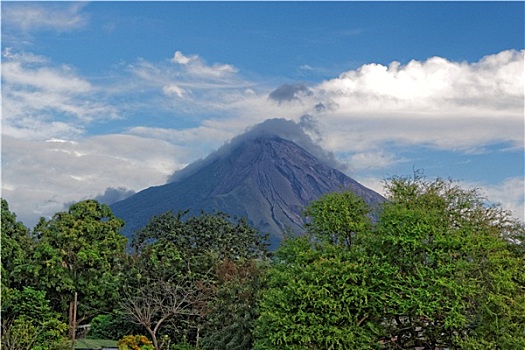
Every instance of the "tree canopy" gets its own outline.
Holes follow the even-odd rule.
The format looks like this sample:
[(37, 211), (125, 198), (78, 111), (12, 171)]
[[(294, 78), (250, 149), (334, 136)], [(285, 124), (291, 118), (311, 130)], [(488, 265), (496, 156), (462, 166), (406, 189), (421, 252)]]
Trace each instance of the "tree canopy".
[(191, 215), (187, 212), (168, 212), (156, 217), (134, 235), (130, 249), (126, 252), (126, 238), (119, 233), (123, 222), (114, 216), (109, 208), (93, 200), (81, 201), (29, 230), (10, 211), (6, 201), (2, 199), (2, 348), (35, 350), (72, 348), (66, 340), (66, 330), (74, 343), (78, 324), (91, 322), (94, 335), (121, 339), (122, 346), (162, 349), (268, 350), (273, 349), (525, 349), (525, 225), (497, 205), (489, 205), (477, 189), (463, 189), (454, 182), (440, 179), (430, 181), (417, 174), (413, 177), (396, 177), (386, 182), (387, 199), (379, 208), (369, 209), (363, 200), (350, 192), (330, 193), (311, 203), (304, 211), (307, 221), (305, 235), (286, 239), (272, 256), (267, 250), (266, 237), (250, 227), (246, 221), (222, 213)]
[(123, 266), (127, 239), (120, 234), (120, 229), (123, 225), (122, 221), (114, 216), (108, 206), (93, 200), (87, 200), (71, 205), (68, 211), (57, 213), (48, 221), (42, 219), (35, 229), (35, 234), (37, 241), (33, 257), (35, 264), (33, 272), (39, 288), (47, 291), (47, 296), (56, 308), (68, 313), (68, 322), (70, 330), (70, 335), (73, 339), (77, 325), (84, 320), (95, 316), (103, 310), (110, 310), (119, 298), (118, 289), (119, 273)]
[(276, 254), (277, 261), (269, 275), (269, 287), (260, 301), (261, 315), (257, 323), (257, 349), (342, 348), (358, 348), (411, 349), (416, 348), (521, 349), (525, 347), (525, 269), (523, 249), (524, 226), (497, 206), (487, 206), (484, 198), (475, 190), (464, 190), (452, 182), (439, 179), (430, 182), (416, 175), (412, 178), (394, 178), (387, 185), (388, 201), (383, 204), (375, 224), (361, 226), (355, 223), (367, 222), (360, 204), (351, 215), (347, 208), (355, 208), (359, 200), (349, 193), (328, 195), (311, 204), (306, 212), (313, 217), (309, 236), (293, 239), (284, 243)]
[(28, 262), (28, 258), (33, 248), (33, 243), (31, 238), (29, 229), (25, 227), (23, 223), (18, 221), (15, 213), (10, 212), (8, 202), (2, 198), (1, 201), (1, 281), (2, 289), (11, 288), (22, 288), (25, 282), (24, 268)]
[[(131, 315), (135, 322), (145, 327), (152, 338), (155, 349), (160, 349), (165, 345), (162, 340), (164, 336), (179, 341), (186, 341), (199, 346), (201, 339), (214, 330), (205, 317), (212, 314), (216, 306), (210, 303), (227, 295), (218, 292), (224, 290), (226, 283), (221, 283), (218, 272), (223, 264), (230, 262), (237, 266), (241, 266), (247, 261), (266, 258), (267, 252), (266, 238), (250, 226), (242, 219), (236, 220), (223, 213), (208, 214), (203, 212), (198, 216), (191, 216), (186, 212), (167, 212), (152, 219), (143, 229), (137, 232), (133, 239), (134, 254), (131, 267), (127, 272), (126, 296), (121, 304), (122, 310)], [(231, 298), (222, 300), (224, 304), (230, 305), (239, 302)]]

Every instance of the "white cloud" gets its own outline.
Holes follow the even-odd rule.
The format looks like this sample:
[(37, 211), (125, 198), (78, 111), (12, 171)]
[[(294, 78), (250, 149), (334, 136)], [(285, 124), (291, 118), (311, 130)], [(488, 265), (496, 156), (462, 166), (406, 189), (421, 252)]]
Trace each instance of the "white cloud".
[(398, 158), (395, 154), (390, 153), (383, 150), (376, 151), (370, 151), (360, 152), (353, 154), (347, 158), (345, 162), (352, 171), (359, 171), (375, 169), (385, 169), (401, 162), (406, 162), (407, 160), (402, 158)]
[(171, 84), (163, 87), (163, 90), (166, 95), (171, 95), (173, 94), (182, 99), (187, 92), (186, 90), (180, 87), (175, 84)]
[(187, 72), (195, 76), (210, 79), (219, 79), (230, 76), (234, 73), (236, 73), (239, 71), (234, 66), (227, 64), (222, 64), (216, 63), (210, 66), (203, 60), (197, 55), (187, 56), (183, 55), (180, 51), (176, 51), (173, 58), (172, 57), (171, 62), (176, 63), (182, 65)]
[(6, 50), (4, 54), (3, 70), (2, 73), (3, 78), (8, 84), (16, 86), (28, 86), (30, 89), (64, 93), (70, 92), (77, 93), (88, 93), (93, 89), (90, 83), (83, 79), (77, 77), (71, 68), (65, 65), (58, 67), (39, 66), (35, 67), (29, 64), (42, 63), (47, 63), (47, 60), (43, 57), (36, 56), (32, 54), (12, 54), (10, 50)]
[(181, 52), (177, 51), (172, 59), (169, 60), (170, 64), (160, 63), (155, 63), (142, 59), (129, 67), (130, 71), (153, 87), (157, 87), (166, 88), (170, 86), (176, 86), (180, 88), (192, 88), (199, 90), (245, 88), (251, 84), (243, 80), (237, 75), (238, 71), (233, 65), (216, 63), (212, 65), (209, 65), (197, 55), (185, 56)]
[(193, 60), (195, 61), (199, 58), (196, 56), (189, 57), (182, 54), (180, 51), (176, 51), (173, 58), (171, 60), (172, 62), (180, 64), (185, 65), (189, 63)]
[(2, 72), (2, 92), (3, 134), (31, 139), (43, 139), (53, 137), (75, 137), (82, 133), (84, 125), (96, 119), (111, 119), (117, 117), (117, 108), (103, 102), (103, 93), (88, 81), (77, 74), (74, 69), (66, 65), (57, 66), (52, 64), (47, 58), (29, 53), (14, 53), (7, 48), (3, 53)]
[[(382, 191), (381, 181), (371, 177), (360, 179), (359, 172), (385, 170), (406, 160), (388, 152), (389, 145), (428, 146), (449, 150), (476, 151), (497, 142), (509, 143), (514, 147), (523, 147), (523, 77), (524, 51), (505, 51), (472, 63), (451, 61), (436, 57), (403, 65), (394, 62), (387, 66), (371, 64), (343, 73), (339, 77), (305, 87), (310, 93), (294, 94), (292, 99), (279, 104), (268, 96), (279, 87), (267, 82), (248, 82), (232, 65), (216, 63), (209, 65), (197, 55), (186, 55), (177, 51), (171, 60), (158, 63), (141, 60), (131, 66), (118, 79), (134, 80), (132, 85), (114, 81), (118, 91), (96, 86), (69, 66), (54, 64), (44, 57), (6, 51), (3, 64), (3, 125), (4, 143), (2, 151), (3, 189), (5, 196), (21, 218), (52, 214), (61, 209), (64, 203), (102, 194), (108, 187), (137, 191), (145, 187), (163, 183), (173, 171), (207, 154), (250, 126), (271, 118), (285, 118), (299, 122), (302, 116), (309, 115), (316, 120), (320, 131), (318, 139), (326, 150), (340, 154), (358, 180), (376, 190)], [(121, 110), (131, 111), (131, 107), (110, 104), (112, 94), (131, 97), (135, 114), (172, 111), (177, 116), (186, 115), (191, 126), (180, 129), (169, 128), (170, 121), (158, 126), (128, 125), (123, 135), (85, 136), (86, 126), (96, 120), (117, 118)], [(502, 202), (520, 210), (519, 199), (511, 199), (510, 187), (501, 187), (495, 192), (508, 193)], [(74, 139), (79, 142), (42, 142), (53, 138), (65, 140)]]
[(490, 203), (500, 204), (503, 209), (511, 211), (514, 217), (519, 219), (525, 222), (525, 178), (521, 177), (511, 177), (497, 184), (475, 183), (464, 182), (471, 188), (480, 188), (481, 193), (485, 196)]
[(87, 15), (82, 11), (86, 4), (78, 2), (72, 3), (64, 3), (12, 2), (3, 2), (2, 7), (2, 20), (4, 28), (16, 29), (27, 32), (44, 29), (50, 29), (60, 32), (67, 31), (84, 27), (88, 23), (89, 19)]
[[(197, 55), (186, 56), (177, 51), (173, 58), (166, 62), (152, 62), (142, 59), (133, 64), (128, 66), (128, 70), (134, 78), (134, 89), (140, 89), (143, 95), (156, 96), (155, 105), (158, 110), (171, 111), (175, 113), (196, 116), (200, 115), (214, 117), (218, 115), (229, 117), (232, 113), (231, 106), (240, 99), (255, 96), (254, 83), (247, 81), (240, 76), (236, 68), (230, 65), (217, 63), (209, 65)], [(151, 110), (152, 101), (150, 97), (149, 101), (142, 101), (141, 106), (145, 112)], [(245, 92), (250, 90), (252, 94)]]
[(365, 107), (372, 111), (388, 107), (385, 112), (410, 110), (428, 115), (435, 113), (443, 114), (445, 109), (470, 110), (479, 111), (481, 105), (491, 111), (505, 110), (514, 113), (523, 107), (523, 71), (524, 51), (508, 51), (488, 56), (476, 63), (452, 62), (440, 57), (433, 57), (423, 62), (413, 60), (403, 67), (397, 62), (392, 62), (388, 67), (378, 64), (366, 64), (356, 70), (345, 72), (337, 78), (323, 82), (317, 88), (320, 95), (324, 94), (329, 98), (333, 98), (348, 112), (358, 111)]
[(2, 142), (2, 196), (8, 200), (11, 208), (25, 224), (33, 227), (39, 216), (47, 217), (64, 208), (65, 203), (95, 197), (103, 193), (108, 188), (124, 188), (137, 191), (153, 185), (163, 184), (172, 173), (186, 164), (179, 163), (180, 159), (187, 159), (186, 149), (161, 140), (131, 135), (103, 135), (80, 139), (74, 142), (65, 140), (33, 141), (4, 136)]
[[(474, 148), (491, 143), (508, 142), (517, 147), (523, 147), (524, 99), (524, 51), (510, 50), (486, 57), (476, 63), (452, 62), (436, 56), (423, 62), (413, 61), (404, 66), (394, 62), (387, 66), (376, 64), (367, 64), (356, 70), (345, 72), (335, 79), (328, 80), (310, 88), (314, 93), (312, 99), (302, 101), (309, 104), (312, 115), (317, 115), (328, 139), (327, 146), (334, 150), (346, 149), (350, 140), (355, 148), (364, 150), (389, 141), (408, 145), (425, 144), (445, 149)], [(313, 105), (320, 103), (332, 103), (332, 108), (316, 113)]]

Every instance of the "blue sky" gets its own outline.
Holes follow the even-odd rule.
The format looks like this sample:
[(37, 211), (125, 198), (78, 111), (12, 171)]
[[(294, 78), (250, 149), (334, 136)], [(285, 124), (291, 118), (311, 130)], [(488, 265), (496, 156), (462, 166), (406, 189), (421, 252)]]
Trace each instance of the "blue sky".
[(393, 175), (410, 175), (414, 169), (422, 169), (428, 177), (452, 177), (467, 187), (481, 187), (487, 196), (523, 219), (524, 199), (524, 2), (92, 2), (2, 2), (2, 193), (21, 220), (32, 227), (40, 216), (49, 216), (77, 200), (94, 197), (110, 201), (153, 185), (164, 184), (173, 172), (206, 155), (251, 126), (271, 118), (284, 118), (298, 123), (306, 118), (316, 128), (305, 130), (326, 150), (333, 153), (347, 174), (381, 193), (383, 179)]

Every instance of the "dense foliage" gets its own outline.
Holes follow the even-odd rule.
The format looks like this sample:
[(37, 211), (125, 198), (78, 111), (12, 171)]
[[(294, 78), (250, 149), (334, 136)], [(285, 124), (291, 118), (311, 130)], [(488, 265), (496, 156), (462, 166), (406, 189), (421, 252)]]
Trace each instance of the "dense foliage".
[[(313, 216), (310, 235), (285, 242), (276, 254), (277, 262), (269, 274), (269, 288), (261, 300), (261, 316), (257, 322), (257, 349), (336, 349), (344, 348), (423, 349), (525, 349), (525, 269), (523, 249), (524, 226), (498, 207), (487, 207), (477, 191), (464, 190), (450, 182), (439, 179), (430, 183), (417, 176), (413, 178), (394, 178), (387, 186), (389, 201), (383, 205), (376, 223), (365, 230), (356, 230), (364, 220), (351, 213), (363, 212), (361, 202), (350, 194), (330, 194), (312, 204), (306, 212)], [(345, 223), (347, 230), (340, 228), (340, 223)], [(332, 208), (343, 208), (335, 214)]]
[(34, 266), (31, 271), (37, 287), (46, 291), (47, 296), (57, 310), (67, 315), (70, 337), (74, 338), (78, 324), (97, 315), (101, 311), (109, 311), (118, 300), (119, 275), (125, 259), (126, 238), (120, 235), (120, 229), (125, 223), (114, 217), (109, 207), (92, 200), (87, 200), (72, 205), (67, 212), (56, 213), (49, 221), (41, 220), (34, 231), (36, 238), (34, 253), (32, 257)]
[(2, 298), (1, 305), (2, 325), (1, 348), (10, 350), (27, 349), (54, 349), (59, 350), (67, 347), (63, 334), (67, 330), (67, 326), (62, 320), (58, 311), (53, 309), (44, 290), (38, 290), (32, 287), (33, 283), (28, 278), (26, 271), (31, 269), (33, 265), (31, 258), (32, 253), (35, 249), (35, 244), (28, 229), (20, 222), (16, 220), (16, 215), (10, 212), (7, 201), (2, 198), (1, 229), (2, 238), (1, 243), (1, 255), (2, 259), (1, 272), (1, 294)]
[[(136, 323), (142, 325), (151, 337), (155, 349), (163, 348), (168, 341), (189, 342), (199, 347), (202, 339), (207, 344), (206, 337), (216, 337), (220, 330), (216, 322), (222, 316), (218, 315), (218, 304), (232, 312), (227, 318), (233, 319), (246, 317), (244, 308), (236, 308), (240, 304), (235, 296), (242, 292), (234, 289), (234, 285), (239, 283), (238, 279), (225, 280), (222, 271), (227, 264), (236, 271), (251, 267), (250, 272), (256, 273), (257, 269), (254, 260), (263, 261), (267, 254), (265, 239), (243, 220), (235, 220), (222, 213), (191, 216), (186, 212), (173, 213), (167, 212), (151, 220), (132, 240), (135, 251), (128, 270), (121, 307), (123, 311), (129, 314)], [(251, 340), (246, 328), (240, 328), (236, 331), (243, 334), (237, 341), (251, 346)], [(227, 348), (236, 348), (231, 344)], [(252, 297), (251, 304), (256, 304)], [(248, 337), (248, 341), (240, 338)]]
[(87, 337), (118, 339), (121, 347), (144, 349), (232, 349), (521, 349), (525, 349), (525, 225), (497, 206), (488, 206), (477, 190), (464, 190), (451, 181), (440, 180), (429, 181), (416, 175), (412, 178), (394, 178), (386, 184), (388, 201), (373, 213), (360, 198), (349, 192), (327, 194), (305, 208), (307, 235), (286, 239), (270, 260), (265, 237), (244, 222), (220, 213), (192, 216), (185, 212), (161, 214), (136, 233), (126, 251), (126, 240), (119, 232), (123, 224), (108, 207), (91, 200), (80, 202), (29, 230), (10, 212), (6, 201), (2, 200), (2, 249), (1, 272), (2, 296), (2, 349), (71, 349), (67, 339), (74, 339), (79, 325), (91, 324)]

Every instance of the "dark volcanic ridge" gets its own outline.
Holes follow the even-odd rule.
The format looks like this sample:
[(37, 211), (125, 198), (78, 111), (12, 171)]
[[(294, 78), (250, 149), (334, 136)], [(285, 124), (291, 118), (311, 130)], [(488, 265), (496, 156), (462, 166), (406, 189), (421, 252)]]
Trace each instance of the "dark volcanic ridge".
[(268, 132), (264, 132), (248, 137), (241, 137), (234, 140), (224, 148), (196, 164), (191, 165), (173, 178), (173, 182), (160, 186), (149, 188), (111, 206), (116, 216), (125, 220), (126, 226), (123, 233), (129, 237), (134, 231), (143, 227), (151, 217), (168, 211), (189, 210), (193, 214), (197, 214), (201, 211), (212, 213), (218, 211), (234, 216), (246, 218), (249, 223), (260, 231), (270, 234), (271, 245), (275, 247), (280, 241), (285, 231), (302, 233), (304, 220), (301, 212), (308, 203), (326, 193), (337, 191), (349, 190), (360, 196), (372, 207), (385, 200), (382, 196), (360, 184), (304, 149), (294, 142)]

